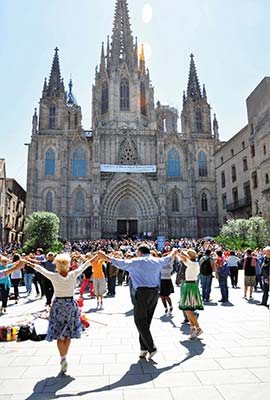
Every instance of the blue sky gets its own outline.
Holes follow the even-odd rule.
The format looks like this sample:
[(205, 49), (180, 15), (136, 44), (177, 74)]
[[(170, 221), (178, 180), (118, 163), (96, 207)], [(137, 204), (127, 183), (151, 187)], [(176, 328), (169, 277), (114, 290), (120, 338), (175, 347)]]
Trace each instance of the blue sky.
[[(268, 76), (270, 71), (270, 55), (269, 48), (270, 26), (269, 22), (270, 8), (270, 0), (129, 0), (129, 6), (133, 35), (138, 37), (139, 43), (146, 43), (152, 54), (148, 53), (148, 65), (155, 90), (155, 101), (177, 107), (181, 112), (182, 93), (187, 84), (190, 52), (194, 53), (200, 82), (206, 84), (209, 102), (219, 121), (221, 139), (228, 139), (245, 125), (247, 121), (245, 99), (261, 80), (264, 76)], [(0, 137), (0, 158), (6, 158), (8, 176), (16, 178), (22, 186), (26, 186), (27, 148), (24, 144), (30, 141), (31, 131), (31, 121), (34, 108), (38, 106), (44, 79), (50, 71), (54, 49), (58, 45), (62, 72), (67, 90), (68, 79), (72, 76), (74, 93), (83, 113), (83, 127), (88, 130), (91, 126), (91, 87), (93, 82), (95, 67), (99, 61), (101, 42), (106, 40), (107, 34), (111, 35), (115, 0), (2, 0), (0, 18), (0, 82), (1, 86), (0, 105), (1, 114)], [(142, 18), (146, 3), (152, 7), (152, 18)]]

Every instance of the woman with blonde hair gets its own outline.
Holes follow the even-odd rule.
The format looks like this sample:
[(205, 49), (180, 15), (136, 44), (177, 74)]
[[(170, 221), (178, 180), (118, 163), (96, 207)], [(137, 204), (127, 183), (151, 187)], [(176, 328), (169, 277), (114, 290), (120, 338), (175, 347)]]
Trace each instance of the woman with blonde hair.
[(60, 354), (61, 362), (60, 360), (61, 368), (60, 373), (63, 374), (67, 371), (67, 363), (66, 359), (70, 344), (71, 338), (80, 338), (81, 334), (81, 327), (80, 314), (77, 302), (74, 298), (74, 290), (76, 283), (77, 277), (89, 266), (91, 262), (95, 260), (96, 256), (89, 259), (84, 263), (79, 266), (76, 270), (70, 271), (70, 265), (71, 259), (68, 254), (60, 254), (55, 257), (56, 272), (51, 272), (47, 270), (39, 265), (28, 262), (28, 264), (47, 278), (52, 282), (54, 289), (55, 297), (52, 303), (49, 319), (49, 325), (46, 340), (50, 341), (57, 340), (57, 346)]

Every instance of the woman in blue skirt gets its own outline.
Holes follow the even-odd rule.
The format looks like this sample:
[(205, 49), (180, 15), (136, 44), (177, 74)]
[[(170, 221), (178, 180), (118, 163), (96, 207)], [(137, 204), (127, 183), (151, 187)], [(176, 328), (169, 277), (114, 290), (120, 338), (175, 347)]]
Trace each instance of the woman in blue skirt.
[(202, 310), (204, 309), (201, 296), (197, 282), (199, 271), (199, 264), (196, 260), (197, 254), (195, 250), (191, 249), (187, 250), (181, 250), (179, 256), (181, 261), (185, 264), (187, 268), (185, 272), (185, 283), (184, 283), (179, 304), (179, 309), (184, 311), (190, 323), (190, 339), (195, 339), (204, 332), (202, 330), (200, 327), (197, 319), (193, 312), (196, 310)]
[(96, 257), (96, 255), (82, 264), (76, 270), (70, 271), (70, 256), (66, 254), (61, 254), (56, 256), (55, 260), (56, 268), (56, 272), (51, 272), (47, 270), (39, 265), (28, 262), (28, 264), (47, 278), (52, 282), (54, 289), (55, 297), (50, 311), (49, 324), (46, 340), (50, 341), (57, 340), (57, 346), (60, 354), (61, 362), (60, 360), (61, 368), (60, 373), (64, 374), (67, 370), (67, 363), (66, 359), (70, 344), (71, 338), (80, 338), (81, 334), (81, 325), (79, 308), (75, 299), (74, 298), (74, 290), (78, 276), (87, 268)]

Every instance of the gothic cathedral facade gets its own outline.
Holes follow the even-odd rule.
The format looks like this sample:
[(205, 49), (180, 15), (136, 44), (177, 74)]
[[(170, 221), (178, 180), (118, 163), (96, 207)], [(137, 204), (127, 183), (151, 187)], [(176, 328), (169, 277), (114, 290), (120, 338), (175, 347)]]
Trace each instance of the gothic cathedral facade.
[(48, 83), (45, 79), (38, 115), (36, 109), (33, 117), (31, 141), (28, 153), (27, 198), (27, 214), (40, 210), (54, 211), (59, 217), (61, 222), (61, 238), (70, 240), (108, 238), (124, 235), (163, 235), (167, 237), (201, 237), (218, 234), (218, 216), (214, 154), (219, 145), (218, 125), (215, 116), (212, 128), (210, 107), (205, 88), (201, 89), (195, 66), (194, 58), (191, 54), (187, 91), (183, 96), (183, 105), (181, 115), (181, 132), (178, 131), (178, 111), (174, 108), (154, 102), (154, 92), (145, 62), (143, 46), (138, 50), (137, 40), (132, 37), (127, 0), (116, 0), (112, 37), (108, 39), (106, 48), (102, 43), (100, 63), (96, 69), (92, 95), (92, 129), (86, 132), (81, 126), (81, 109), (73, 96), (71, 80), (66, 93), (60, 70), (58, 49), (56, 47)]

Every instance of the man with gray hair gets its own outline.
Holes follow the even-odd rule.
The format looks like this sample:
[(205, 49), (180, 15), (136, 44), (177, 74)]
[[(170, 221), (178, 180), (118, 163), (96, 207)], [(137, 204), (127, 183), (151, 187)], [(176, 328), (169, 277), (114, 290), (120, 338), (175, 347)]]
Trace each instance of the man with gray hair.
[(173, 250), (170, 254), (162, 258), (153, 257), (150, 253), (150, 249), (147, 245), (143, 244), (137, 248), (137, 257), (132, 259), (125, 259), (121, 260), (107, 255), (101, 251), (98, 252), (99, 257), (111, 263), (115, 266), (125, 271), (128, 271), (135, 291), (134, 310), (134, 321), (139, 333), (139, 339), (141, 351), (139, 357), (142, 358), (146, 358), (147, 354), (149, 359), (153, 358), (157, 351), (150, 331), (150, 327), (153, 316), (159, 297), (160, 275), (161, 269), (171, 263), (177, 252), (177, 249)]

